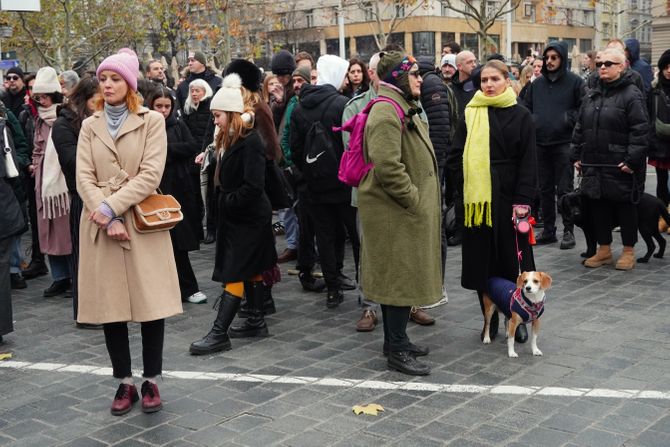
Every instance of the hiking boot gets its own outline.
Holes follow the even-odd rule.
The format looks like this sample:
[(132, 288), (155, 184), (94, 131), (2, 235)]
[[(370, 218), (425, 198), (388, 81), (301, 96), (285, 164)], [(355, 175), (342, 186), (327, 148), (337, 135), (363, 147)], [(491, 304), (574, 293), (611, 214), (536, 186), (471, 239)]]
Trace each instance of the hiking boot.
[(616, 270), (630, 270), (634, 268), (636, 262), (635, 258), (634, 247), (628, 246), (624, 246), (623, 251), (620, 257), (617, 261), (615, 266)]
[(563, 237), (560, 245), (560, 249), (563, 250), (567, 249), (571, 249), (575, 247), (576, 243), (573, 232), (568, 230), (566, 230), (563, 235)]
[(597, 250), (596, 254), (589, 258), (584, 261), (584, 267), (595, 268), (600, 267), (603, 265), (608, 265), (612, 264), (612, 255), (610, 245), (600, 245)]

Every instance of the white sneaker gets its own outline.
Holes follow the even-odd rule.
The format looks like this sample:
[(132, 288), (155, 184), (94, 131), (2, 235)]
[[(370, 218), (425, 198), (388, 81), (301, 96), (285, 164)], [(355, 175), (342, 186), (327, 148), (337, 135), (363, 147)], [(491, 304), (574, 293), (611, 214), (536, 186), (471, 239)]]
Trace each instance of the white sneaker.
[(437, 302), (433, 304), (425, 306), (421, 306), (421, 309), (429, 309), (437, 307), (444, 305), (448, 303), (448, 297), (447, 292), (445, 287), (443, 285), (442, 290), (442, 298)]
[(187, 298), (187, 301), (191, 303), (198, 304), (203, 304), (207, 302), (207, 296), (203, 293), (199, 291), (192, 295)]

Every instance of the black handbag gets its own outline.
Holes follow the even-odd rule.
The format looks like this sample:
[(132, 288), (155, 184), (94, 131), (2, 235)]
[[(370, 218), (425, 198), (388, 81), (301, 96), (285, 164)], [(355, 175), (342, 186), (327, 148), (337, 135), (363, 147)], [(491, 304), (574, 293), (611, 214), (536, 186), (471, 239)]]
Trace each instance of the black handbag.
[(292, 197), (293, 194), (292, 189), (283, 173), (274, 160), (266, 160), (265, 181), (265, 191), (270, 201), (273, 210), (278, 210), (291, 207), (293, 202)]

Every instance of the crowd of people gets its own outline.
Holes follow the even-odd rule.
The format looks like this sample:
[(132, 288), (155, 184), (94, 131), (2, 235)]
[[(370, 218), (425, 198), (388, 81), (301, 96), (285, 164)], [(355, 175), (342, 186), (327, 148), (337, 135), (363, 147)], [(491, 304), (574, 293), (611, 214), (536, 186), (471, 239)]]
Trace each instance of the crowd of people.
[[(620, 225), (623, 248), (615, 269), (632, 270), (637, 232), (636, 202), (644, 188), (647, 158), (658, 174), (657, 196), (668, 206), (668, 170), (670, 166), (670, 49), (660, 56), (656, 78), (650, 65), (640, 58), (638, 42), (613, 40), (603, 50), (586, 53), (582, 76), (571, 71), (566, 42), (550, 42), (539, 57), (528, 56), (521, 64), (508, 64), (496, 53), (480, 64), (475, 55), (452, 42), (444, 46), (438, 66), (432, 58), (416, 58), (392, 44), (365, 60), (278, 51), (267, 72), (244, 58), (231, 61), (220, 75), (210, 68), (202, 51), (190, 52), (184, 74), (175, 85), (157, 59), (141, 64), (133, 50), (125, 48), (103, 60), (94, 71), (79, 73), (44, 67), (28, 75), (16, 66), (5, 72), (0, 117), (5, 153), (0, 173), (0, 337), (13, 331), (10, 290), (26, 288), (29, 280), (50, 273), (52, 281), (43, 297), (71, 296), (77, 328), (103, 330), (115, 378), (121, 381), (110, 411), (116, 415), (128, 413), (141, 394), (143, 412), (155, 412), (163, 407), (155, 378), (161, 374), (165, 319), (182, 312), (182, 303), (206, 304), (188, 255), (202, 244), (215, 243), (212, 280), (223, 285), (211, 331), (189, 345), (191, 355), (204, 355), (232, 348), (231, 338), (268, 336), (270, 330), (264, 316), (277, 310), (271, 288), (281, 278), (278, 264), (294, 262), (302, 289), (325, 297), (325, 307), (335, 309), (344, 301), (344, 291), (356, 289), (362, 313), (354, 329), (372, 332), (381, 319), (388, 367), (409, 375), (427, 375), (431, 367), (419, 359), (430, 351), (409, 341), (406, 324), (434, 325), (428, 309), (447, 303), (445, 269), (448, 246), (462, 245), (462, 287), (477, 292), (481, 307), (489, 278), (498, 276), (514, 282), (520, 271), (535, 270), (532, 246), (557, 243), (557, 199), (573, 191), (577, 171), (584, 205), (592, 211), (599, 247), (583, 263), (589, 269), (612, 263), (612, 228)], [(134, 222), (134, 207), (157, 191), (177, 198), (184, 219), (168, 231), (143, 232)], [(364, 162), (373, 166), (354, 187), (343, 182), (337, 173), (344, 150), (361, 150)], [(141, 322), (144, 379), (139, 392), (133, 382), (127, 322)], [(565, 215), (560, 249), (575, 248), (574, 223)], [(353, 119), (364, 119), (363, 141), (338, 128)], [(535, 238), (517, 231), (516, 222), (527, 219), (543, 231)], [(286, 249), (277, 254), (276, 236), (285, 233)], [(528, 339), (524, 324), (514, 334), (519, 343)], [(495, 338), (499, 324), (495, 313), (489, 333)], [(356, 278), (344, 275), (346, 262)], [(31, 257), (23, 260), (25, 245)]]

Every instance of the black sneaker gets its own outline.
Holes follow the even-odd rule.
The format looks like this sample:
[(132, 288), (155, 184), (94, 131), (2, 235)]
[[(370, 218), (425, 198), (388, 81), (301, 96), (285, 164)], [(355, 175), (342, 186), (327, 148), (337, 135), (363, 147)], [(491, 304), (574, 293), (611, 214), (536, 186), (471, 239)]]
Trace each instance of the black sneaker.
[(343, 301), (343, 294), (342, 290), (332, 290), (328, 291), (326, 303), (326, 308), (335, 308), (339, 306)]
[(561, 250), (570, 249), (574, 248), (576, 244), (573, 232), (571, 231), (565, 231), (561, 242), (560, 247)]
[(43, 291), (43, 297), (53, 297), (64, 294), (71, 289), (71, 282), (69, 278), (67, 279), (59, 280), (52, 283), (50, 287)]
[(25, 280), (20, 273), (11, 273), (10, 275), (10, 279), (11, 289), (23, 289), (27, 288), (27, 284)]
[(557, 237), (556, 236), (555, 231), (550, 231), (546, 229), (544, 229), (540, 236), (536, 239), (536, 244), (539, 245), (544, 245), (554, 243), (558, 241)]

